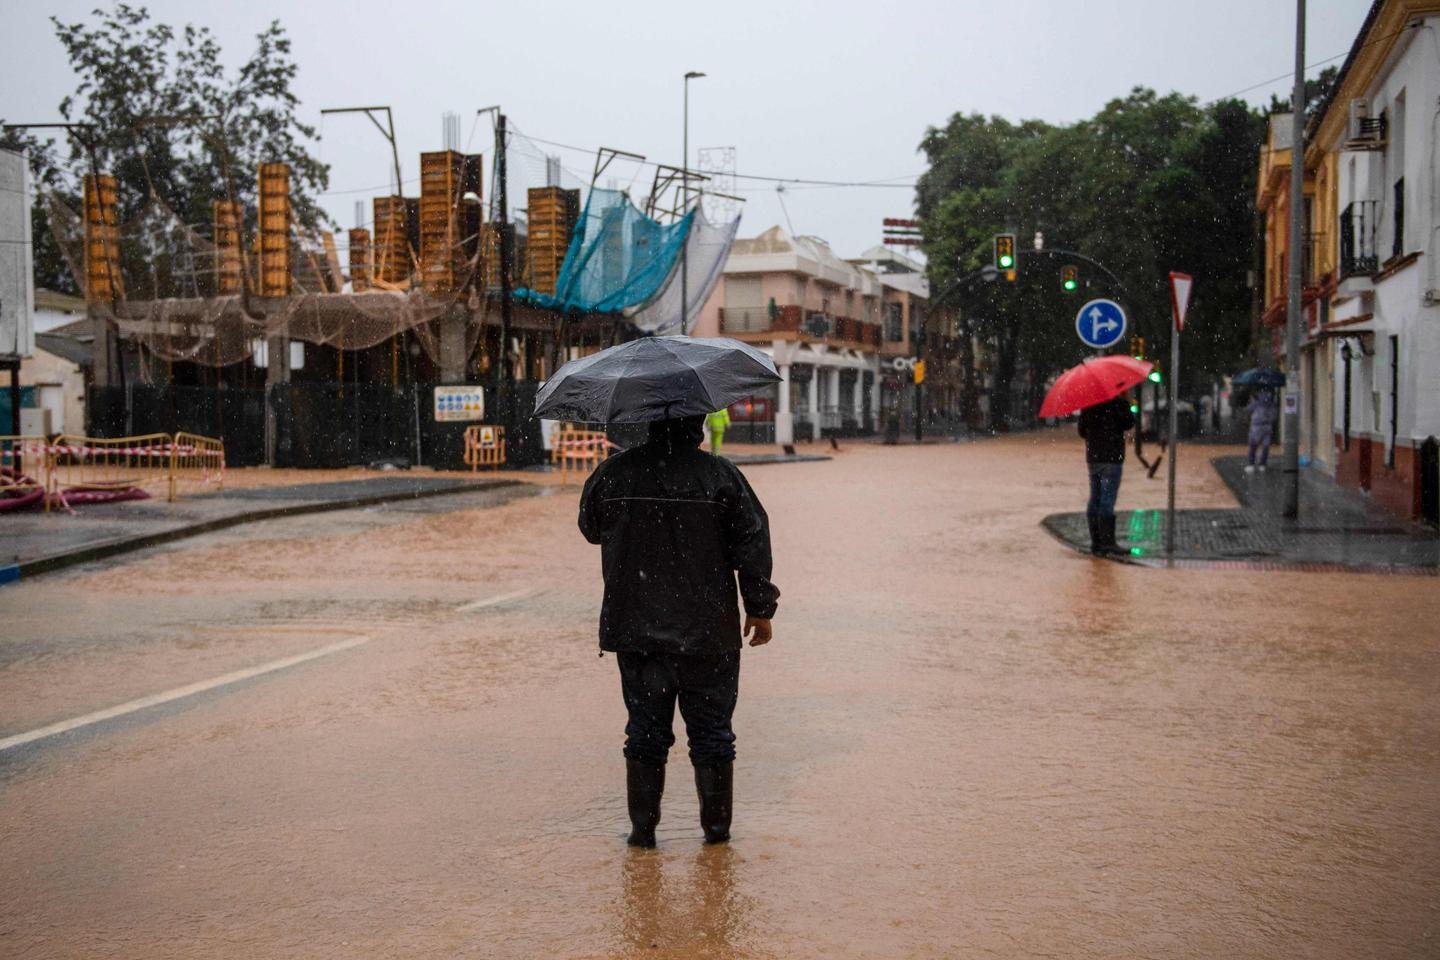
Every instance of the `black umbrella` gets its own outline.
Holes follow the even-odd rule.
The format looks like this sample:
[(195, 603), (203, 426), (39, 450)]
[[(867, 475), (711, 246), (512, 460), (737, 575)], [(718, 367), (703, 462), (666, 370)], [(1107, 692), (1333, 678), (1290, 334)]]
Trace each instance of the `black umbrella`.
[(1284, 373), (1272, 368), (1262, 367), (1249, 369), (1238, 374), (1232, 378), (1232, 385), (1248, 387), (1275, 387), (1284, 386), (1286, 382), (1286, 377)]
[(533, 416), (553, 419), (600, 423), (640, 422), (707, 414), (750, 396), (756, 389), (780, 381), (771, 358), (752, 346), (730, 338), (666, 337), (646, 337), (564, 364), (539, 390)]

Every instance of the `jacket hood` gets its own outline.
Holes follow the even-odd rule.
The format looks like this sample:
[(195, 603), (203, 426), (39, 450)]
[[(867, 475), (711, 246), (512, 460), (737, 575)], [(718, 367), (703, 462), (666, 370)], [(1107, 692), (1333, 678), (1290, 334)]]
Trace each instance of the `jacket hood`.
[(652, 421), (649, 425), (649, 442), (665, 442), (672, 447), (676, 446), (698, 448), (703, 441), (705, 416), (700, 415)]

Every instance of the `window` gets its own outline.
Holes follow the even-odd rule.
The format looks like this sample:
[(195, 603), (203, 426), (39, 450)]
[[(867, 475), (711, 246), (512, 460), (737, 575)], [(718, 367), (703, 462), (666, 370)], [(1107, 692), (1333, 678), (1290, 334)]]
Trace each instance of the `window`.
[(1393, 189), (1393, 221), (1394, 229), (1391, 253), (1392, 257), (1400, 257), (1404, 252), (1404, 216), (1405, 202), (1404, 176), (1396, 180)]
[(1389, 442), (1387, 447), (1386, 466), (1393, 469), (1395, 465), (1396, 454), (1395, 449), (1398, 432), (1398, 379), (1399, 363), (1398, 336), (1393, 335), (1389, 337), (1390, 345), (1390, 373)]
[(890, 342), (902, 342), (904, 338), (902, 307), (901, 303), (891, 302), (886, 304), (886, 339)]

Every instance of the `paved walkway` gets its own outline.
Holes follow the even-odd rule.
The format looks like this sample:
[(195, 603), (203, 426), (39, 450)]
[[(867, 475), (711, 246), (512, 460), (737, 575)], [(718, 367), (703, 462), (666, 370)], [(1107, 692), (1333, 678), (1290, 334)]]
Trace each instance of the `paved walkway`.
[[(1225, 456), (1211, 462), (1238, 500), (1238, 509), (1177, 510), (1176, 547), (1173, 559), (1165, 554), (1166, 514), (1162, 509), (1120, 512), (1117, 532), (1120, 543), (1129, 550), (1126, 562), (1149, 566), (1232, 567), (1254, 569), (1348, 570), (1379, 573), (1440, 574), (1440, 534), (1375, 507), (1364, 495), (1341, 487), (1324, 474), (1309, 469), (1301, 471), (1300, 518), (1290, 522), (1282, 517), (1284, 473), (1277, 465), (1263, 473), (1244, 474), (1244, 457)], [(1089, 550), (1088, 531), (1084, 513), (1066, 513), (1047, 516), (1042, 524), (1059, 539), (1078, 550)]]
[(240, 488), (178, 499), (174, 503), (156, 499), (79, 506), (73, 516), (62, 511), (17, 513), (0, 517), (4, 538), (0, 551), (0, 584), (29, 576), (240, 524), (291, 515), (368, 506), (388, 502), (527, 486), (517, 480), (501, 478), (465, 479), (415, 476), (398, 476), (293, 485)]

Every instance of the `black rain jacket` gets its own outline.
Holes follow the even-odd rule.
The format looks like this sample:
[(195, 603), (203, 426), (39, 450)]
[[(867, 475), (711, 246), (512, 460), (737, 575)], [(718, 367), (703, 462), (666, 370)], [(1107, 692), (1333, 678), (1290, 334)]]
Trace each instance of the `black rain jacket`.
[(780, 591), (771, 583), (772, 561), (768, 517), (742, 473), (731, 462), (698, 449), (704, 433), (701, 416), (652, 422), (649, 442), (603, 461), (587, 481), (580, 501), (579, 528), (589, 542), (601, 545), (605, 587), (599, 634), (600, 649), (610, 651), (716, 656), (738, 650), (742, 643), (736, 584), (748, 615), (769, 619), (775, 614)]
[(1087, 463), (1118, 464), (1124, 463), (1126, 452), (1125, 433), (1135, 426), (1135, 415), (1131, 412), (1129, 403), (1122, 397), (1116, 397), (1106, 402), (1082, 410), (1079, 420), (1078, 433), (1086, 442)]

